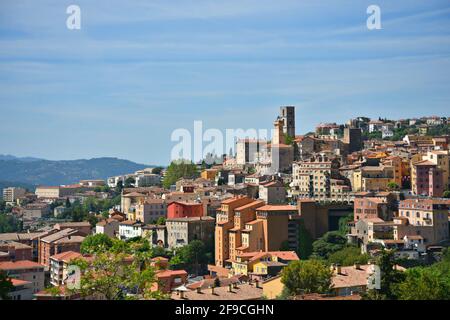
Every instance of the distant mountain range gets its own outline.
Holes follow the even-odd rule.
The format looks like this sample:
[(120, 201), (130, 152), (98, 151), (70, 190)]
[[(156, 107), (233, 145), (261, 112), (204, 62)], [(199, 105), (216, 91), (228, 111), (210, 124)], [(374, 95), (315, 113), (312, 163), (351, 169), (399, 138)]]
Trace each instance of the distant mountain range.
[(20, 158), (9, 155), (0, 155), (0, 189), (8, 185), (15, 186), (57, 185), (78, 183), (78, 181), (88, 179), (106, 179), (107, 177), (135, 172), (135, 171), (150, 167), (156, 167), (152, 165), (139, 164), (131, 161), (116, 158), (108, 157), (74, 160), (61, 160), (55, 161), (28, 157)]

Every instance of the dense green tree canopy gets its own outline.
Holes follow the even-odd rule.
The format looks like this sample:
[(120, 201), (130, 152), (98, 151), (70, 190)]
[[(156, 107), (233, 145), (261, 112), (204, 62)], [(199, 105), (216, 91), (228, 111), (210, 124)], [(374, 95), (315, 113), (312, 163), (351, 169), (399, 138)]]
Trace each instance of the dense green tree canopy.
[(367, 264), (369, 257), (367, 254), (361, 254), (361, 249), (355, 246), (347, 246), (340, 250), (333, 253), (329, 255), (328, 260), (329, 264), (339, 264), (342, 266), (350, 266), (356, 264)]
[(1, 270), (0, 271), (0, 300), (9, 300), (9, 296), (8, 293), (12, 291), (14, 287), (11, 281), (8, 277), (5, 271)]
[(328, 259), (329, 255), (344, 248), (346, 246), (347, 240), (345, 236), (338, 231), (332, 231), (326, 233), (320, 238), (313, 243), (313, 256), (316, 258)]
[(294, 261), (288, 264), (289, 265), (282, 270), (282, 281), (289, 295), (294, 295), (312, 293), (327, 293), (331, 287), (331, 282), (332, 272), (327, 264), (319, 260), (312, 259), (310, 260), (304, 260)]
[(199, 176), (196, 165), (189, 161), (183, 160), (179, 161), (172, 161), (167, 170), (164, 177), (163, 184), (164, 188), (169, 188), (170, 186), (175, 184), (178, 179), (183, 178), (195, 178)]

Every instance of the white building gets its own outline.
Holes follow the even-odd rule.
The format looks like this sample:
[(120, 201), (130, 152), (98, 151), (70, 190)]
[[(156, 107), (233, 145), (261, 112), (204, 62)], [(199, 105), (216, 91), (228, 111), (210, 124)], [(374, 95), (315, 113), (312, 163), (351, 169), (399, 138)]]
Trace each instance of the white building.
[(119, 235), (120, 239), (129, 239), (137, 237), (141, 237), (143, 232), (142, 227), (146, 225), (145, 224), (139, 221), (127, 220), (128, 221), (124, 221), (119, 224)]
[(26, 190), (22, 188), (14, 187), (10, 187), (8, 188), (4, 188), (3, 191), (3, 200), (8, 203), (12, 203), (16, 202), (17, 199), (24, 196), (26, 194)]

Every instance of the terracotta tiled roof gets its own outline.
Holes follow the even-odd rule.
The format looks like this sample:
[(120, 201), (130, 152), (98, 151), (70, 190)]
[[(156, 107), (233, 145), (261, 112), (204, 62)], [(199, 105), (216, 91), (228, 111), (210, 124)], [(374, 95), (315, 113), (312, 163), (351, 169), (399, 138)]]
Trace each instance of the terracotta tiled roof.
[(288, 205), (266, 205), (255, 209), (258, 211), (297, 211), (297, 207), (296, 206)]
[(44, 269), (44, 266), (35, 262), (27, 260), (24, 260), (20, 261), (13, 262), (9, 261), (5, 262), (0, 262), (0, 269), (3, 270), (18, 270), (23, 269), (40, 268)]

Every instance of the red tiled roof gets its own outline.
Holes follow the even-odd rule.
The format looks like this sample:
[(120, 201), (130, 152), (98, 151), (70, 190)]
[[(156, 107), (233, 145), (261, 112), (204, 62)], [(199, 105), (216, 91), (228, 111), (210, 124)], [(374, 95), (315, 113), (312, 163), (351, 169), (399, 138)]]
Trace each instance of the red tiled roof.
[(44, 266), (35, 262), (27, 260), (24, 260), (20, 261), (13, 262), (9, 261), (5, 262), (0, 262), (0, 269), (3, 270), (18, 270), (23, 269), (40, 268), (44, 268)]
[(288, 205), (266, 205), (255, 209), (258, 211), (297, 211), (297, 207), (296, 206)]
[(175, 276), (187, 275), (188, 273), (184, 270), (163, 270), (165, 271), (158, 272), (156, 273), (156, 277), (159, 278), (166, 278), (170, 277)]

